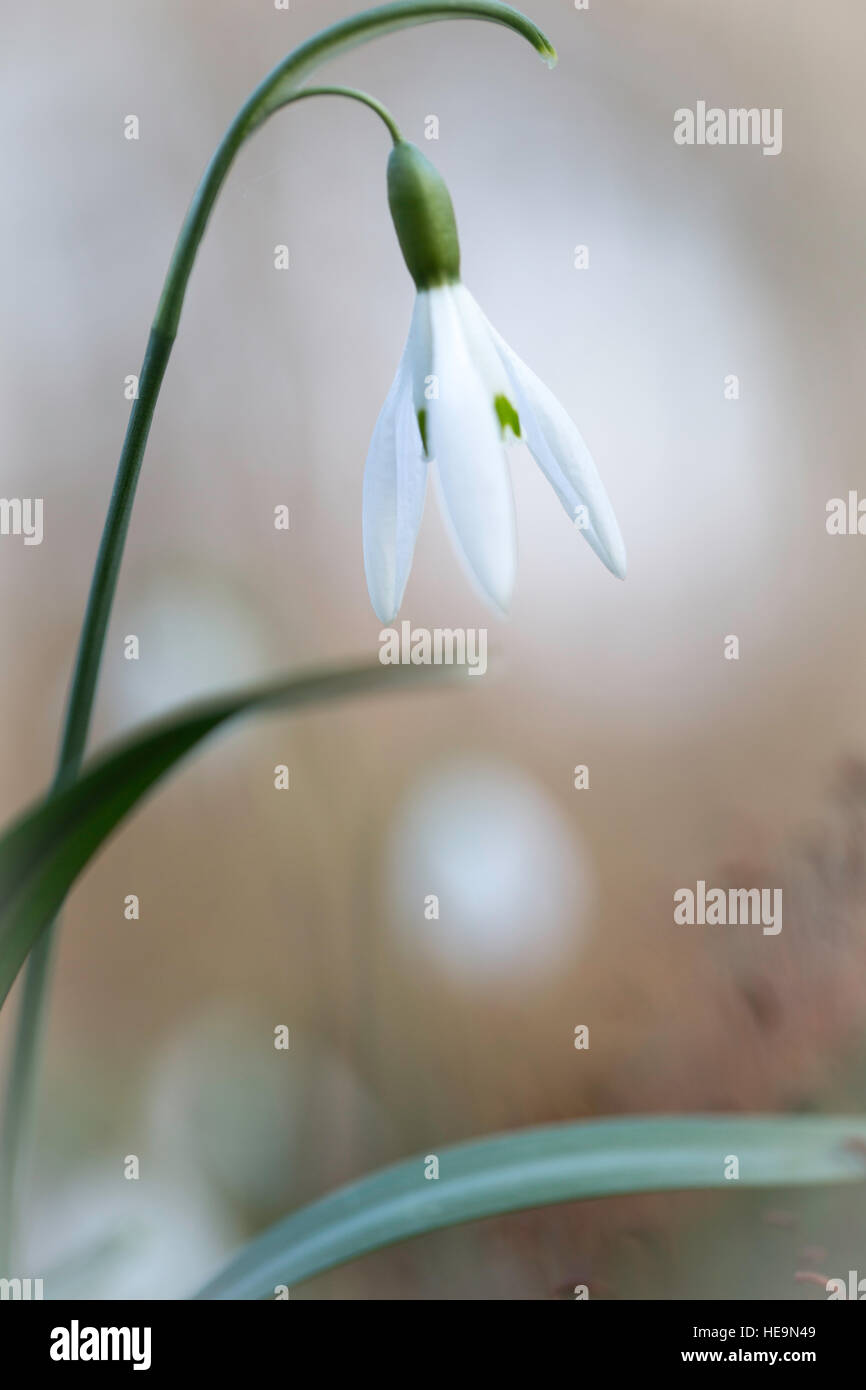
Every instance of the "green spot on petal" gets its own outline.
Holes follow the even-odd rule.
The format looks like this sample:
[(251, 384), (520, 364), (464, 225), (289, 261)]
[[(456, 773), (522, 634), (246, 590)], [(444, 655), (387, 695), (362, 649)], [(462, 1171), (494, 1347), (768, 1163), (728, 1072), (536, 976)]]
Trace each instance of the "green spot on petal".
[(429, 450), (427, 436), (427, 410), (423, 408), (417, 411), (417, 419), (421, 436), (424, 454), (428, 456)]
[(504, 437), (506, 429), (510, 429), (516, 439), (520, 438), (521, 432), (519, 416), (516, 410), (506, 396), (499, 394), (494, 399), (494, 406), (503, 436)]

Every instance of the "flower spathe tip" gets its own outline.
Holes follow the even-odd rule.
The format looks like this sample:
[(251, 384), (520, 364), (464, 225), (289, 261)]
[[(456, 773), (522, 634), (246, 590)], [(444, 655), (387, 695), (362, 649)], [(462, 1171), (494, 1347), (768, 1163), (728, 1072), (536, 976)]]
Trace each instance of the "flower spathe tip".
[(500, 0), (449, 0), (454, 18), (461, 15), (468, 19), (486, 20), (507, 26), (530, 43), (533, 48), (549, 67), (553, 67), (557, 60), (556, 50), (547, 36), (532, 19), (520, 10)]
[(472, 4), (470, 0), (466, 7), (465, 13), (479, 19), (488, 19), (505, 24), (520, 34), (529, 41), (534, 49), (551, 69), (557, 62), (557, 52), (547, 36), (534, 21), (521, 11), (496, 0)]

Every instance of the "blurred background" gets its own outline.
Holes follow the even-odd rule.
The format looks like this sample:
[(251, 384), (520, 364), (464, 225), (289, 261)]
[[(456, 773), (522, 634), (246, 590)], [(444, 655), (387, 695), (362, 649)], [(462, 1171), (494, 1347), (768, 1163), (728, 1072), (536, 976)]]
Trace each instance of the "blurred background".
[[(45, 1053), (26, 1265), (56, 1295), (171, 1298), (187, 1295), (243, 1240), (300, 1203), (390, 1160), (507, 1127), (628, 1112), (861, 1109), (866, 1076), (866, 773), (866, 540), (826, 534), (826, 503), (861, 485), (864, 424), (862, 62), (866, 16), (856, 0), (607, 1), (525, 0), (561, 55), (553, 73), (507, 30), (471, 22), (415, 28), (343, 56), (326, 77), (374, 91), (445, 175), (459, 215), (465, 279), (498, 330), (560, 396), (592, 448), (627, 540), (630, 576), (620, 584), (595, 560), (522, 447), (511, 454), (521, 554), (510, 620), (486, 612), (453, 557), (431, 493), (401, 616), (419, 627), (488, 627), (489, 673), (454, 690), (402, 693), (236, 725), (203, 748), (130, 820), (76, 886), (66, 913)], [(379, 624), (368, 603), (361, 554), (361, 483), (368, 440), (401, 352), (413, 300), (384, 200), (388, 138), (374, 117), (345, 102), (315, 101), (278, 114), (240, 154), (199, 254), (148, 449), (107, 646), (92, 747), (195, 696), (287, 670), (377, 657)], [(8, 818), (49, 781), (82, 610), (129, 408), (123, 380), (137, 370), (175, 235), (206, 161), (247, 92), (298, 41), (359, 7), (344, 0), (184, 0), (46, 0), (36, 8), (4, 3), (1, 411), (3, 495), (45, 498), (45, 542), (0, 541), (0, 796)], [(585, 1282), (594, 1298), (824, 1298), (794, 1272), (866, 1273), (866, 1196), (856, 1189), (813, 1193), (678, 1195), (566, 1206), (439, 1233), (312, 1281), (292, 1298), (558, 1299)], [(671, 894), (699, 880), (784, 887), (784, 931), (675, 927)], [(697, 104), (783, 108), (783, 151), (675, 146), (673, 111)], [(0, 1062), (8, 1059), (12, 1010), (0, 1019)], [(273, 790), (275, 764), (290, 766), (291, 790)], [(274, 531), (277, 504), (291, 508), (290, 532)], [(292, 1030), (288, 1053), (272, 1046), (278, 1024)], [(124, 660), (123, 637), (135, 633), (142, 657)], [(739, 636), (740, 660), (723, 659), (726, 635)], [(122, 1176), (128, 1154), (140, 1157), (140, 1181)], [(574, 790), (575, 765), (589, 766), (590, 788)], [(290, 270), (273, 268), (278, 244), (290, 247)], [(140, 921), (123, 917), (130, 893), (140, 896)], [(425, 920), (424, 897), (436, 893), (441, 917)], [(439, 140), (424, 141), (426, 116), (439, 117)], [(139, 116), (140, 139), (123, 138), (127, 115)], [(727, 375), (739, 376), (740, 399), (724, 399)]]

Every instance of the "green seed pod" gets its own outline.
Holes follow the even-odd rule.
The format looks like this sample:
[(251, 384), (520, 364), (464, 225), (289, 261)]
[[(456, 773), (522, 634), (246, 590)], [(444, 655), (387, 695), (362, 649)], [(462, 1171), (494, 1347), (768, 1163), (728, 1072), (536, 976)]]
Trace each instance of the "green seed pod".
[(389, 158), (387, 176), (389, 207), (406, 265), (419, 291), (458, 281), (460, 272), (460, 250), (455, 217), (450, 195), (440, 174), (414, 144), (401, 140), (396, 143)]

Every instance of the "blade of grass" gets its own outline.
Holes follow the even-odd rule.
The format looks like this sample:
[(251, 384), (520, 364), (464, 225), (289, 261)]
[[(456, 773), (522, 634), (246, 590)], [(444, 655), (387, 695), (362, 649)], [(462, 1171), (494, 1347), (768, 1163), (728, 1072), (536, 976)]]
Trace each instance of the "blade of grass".
[(23, 815), (0, 838), (0, 1002), (5, 997), (29, 949), (50, 922), (79, 873), (123, 819), (153, 785), (215, 728), (240, 714), (279, 706), (294, 708), (336, 698), (433, 681), (445, 674), (442, 668), (386, 666), (378, 664), (295, 677), (210, 699), (132, 736), (91, 763), (75, 782), (47, 795)]
[[(161, 777), (217, 727), (240, 714), (279, 706), (300, 707), (339, 697), (415, 685), (451, 675), (442, 669), (375, 665), (295, 677), (212, 699), (133, 736), (95, 760), (76, 781), (54, 790), (24, 814), (0, 838), (0, 1003), (5, 998), (31, 946), (47, 935), (54, 917), (75, 879), (125, 816)], [(0, 1277), (12, 1277), (11, 1223), (19, 1173), (21, 1117), (27, 1105), (31, 1071), (16, 1065), (22, 1052), (14, 1053), (7, 1087), (0, 1155)], [(36, 1040), (28, 1032), (24, 1042), (30, 1056)], [(38, 1015), (26, 1011), (23, 1022), (29, 1025)]]
[[(425, 1158), (418, 1156), (375, 1173), (302, 1208), (248, 1244), (195, 1296), (199, 1299), (271, 1299), (278, 1284), (291, 1287), (361, 1255), (440, 1228), (510, 1212), (571, 1201), (623, 1194), (699, 1188), (781, 1187), (866, 1180), (866, 1120), (860, 1117), (709, 1116), (629, 1117), (533, 1128), (439, 1149), (439, 1178), (425, 1179)], [(739, 1180), (727, 1181), (723, 1173), (731, 1155), (739, 1160)]]

